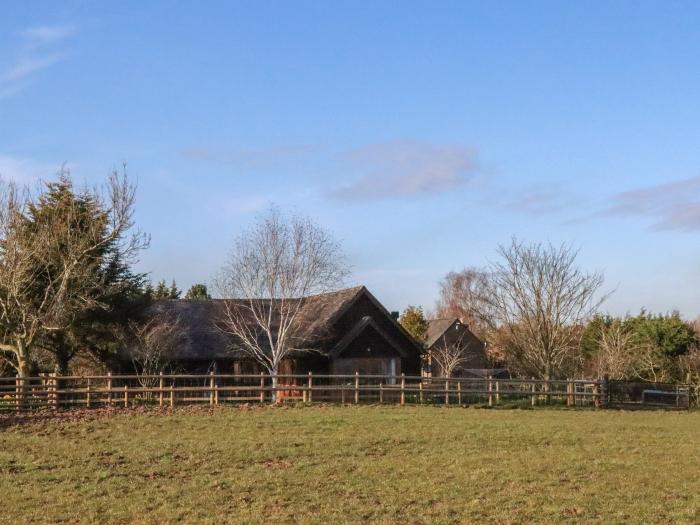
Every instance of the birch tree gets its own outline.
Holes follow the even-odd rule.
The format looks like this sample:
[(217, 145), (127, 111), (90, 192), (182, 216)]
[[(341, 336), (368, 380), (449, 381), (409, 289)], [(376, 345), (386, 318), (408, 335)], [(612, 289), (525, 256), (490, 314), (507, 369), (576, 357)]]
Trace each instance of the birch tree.
[(483, 311), (482, 298), (488, 283), (488, 274), (486, 270), (479, 268), (466, 268), (457, 272), (451, 271), (439, 282), (439, 297), (436, 303), (436, 316), (442, 318), (449, 318), (454, 317), (460, 319), (463, 323), (467, 324), (472, 331), (481, 337), (486, 335), (485, 321), (482, 317)]
[(271, 376), (275, 388), (280, 364), (290, 353), (309, 350), (302, 329), (305, 321), (301, 315), (308, 296), (336, 290), (349, 272), (339, 245), (330, 234), (307, 218), (297, 216), (285, 217), (279, 210), (273, 209), (239, 237), (227, 262), (214, 283), (218, 295), (224, 298), (224, 313), (219, 322), (221, 329), (233, 338), (236, 350), (255, 359)]

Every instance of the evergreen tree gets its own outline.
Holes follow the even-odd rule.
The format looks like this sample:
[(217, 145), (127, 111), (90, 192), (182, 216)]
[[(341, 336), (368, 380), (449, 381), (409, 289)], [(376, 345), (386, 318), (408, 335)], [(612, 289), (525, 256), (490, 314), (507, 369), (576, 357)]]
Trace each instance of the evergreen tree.
[(195, 284), (190, 287), (185, 296), (185, 299), (192, 300), (207, 300), (212, 299), (208, 292), (206, 284)]
[(425, 337), (428, 327), (428, 323), (420, 306), (413, 306), (409, 305), (402, 313), (399, 319), (400, 324), (417, 340), (422, 343), (425, 341)]
[(170, 291), (168, 288), (164, 279), (161, 279), (157, 284), (154, 291), (153, 296), (153, 300), (156, 301), (165, 300), (170, 298)]
[[(107, 196), (91, 190), (76, 191), (69, 176), (64, 173), (58, 181), (47, 183), (35, 200), (28, 199), (25, 212), (16, 215), (21, 233), (10, 238), (6, 229), (3, 248), (9, 256), (25, 252), (24, 273), (29, 276), (21, 296), (8, 288), (2, 297), (3, 303), (13, 293), (16, 301), (13, 308), (32, 321), (34, 336), (28, 337), (11, 323), (12, 319), (3, 319), (2, 326), (3, 338), (11, 339), (12, 330), (25, 339), (24, 346), (31, 346), (29, 360), (34, 361), (36, 350), (43, 349), (54, 359), (54, 370), (64, 374), (76, 353), (98, 348), (100, 340), (115, 341), (114, 333), (105, 334), (105, 323), (111, 324), (116, 316), (131, 316), (137, 313), (129, 301), (130, 291), (142, 288), (143, 275), (131, 273), (130, 262), (136, 253), (147, 246), (148, 238), (138, 233), (130, 234), (133, 193), (125, 178), (115, 174), (110, 180), (110, 190)], [(26, 365), (20, 363), (16, 369), (26, 375)], [(5, 269), (4, 277), (12, 275), (12, 267)], [(0, 264), (10, 261), (0, 256)]]
[(176, 282), (173, 278), (169, 291), (169, 299), (179, 299), (181, 294), (181, 292), (177, 287)]

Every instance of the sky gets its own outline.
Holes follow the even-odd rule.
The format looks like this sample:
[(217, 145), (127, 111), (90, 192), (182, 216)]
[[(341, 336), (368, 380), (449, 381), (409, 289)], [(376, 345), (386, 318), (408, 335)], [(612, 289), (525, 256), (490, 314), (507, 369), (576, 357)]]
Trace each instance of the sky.
[(579, 249), (578, 262), (584, 270), (605, 272), (605, 291), (614, 291), (602, 308), (615, 314), (680, 310), (688, 319), (700, 314), (700, 59), (700, 4), (694, 2), (599, 1), (369, 2), (214, 2), (8, 1), (0, 17), (0, 176), (23, 183), (50, 180), (65, 165), (79, 184), (97, 184), (122, 164), (138, 185), (136, 221), (153, 239), (137, 266), (154, 280), (175, 278), (181, 288), (212, 279), (232, 249), (234, 239), (273, 204), (291, 212), (309, 216), (340, 240), (353, 270), (348, 285), (365, 284), (389, 309), (400, 310), (411, 304), (433, 309), (440, 279), (448, 272), (495, 261), (497, 247), (514, 237), (527, 242), (567, 243)]

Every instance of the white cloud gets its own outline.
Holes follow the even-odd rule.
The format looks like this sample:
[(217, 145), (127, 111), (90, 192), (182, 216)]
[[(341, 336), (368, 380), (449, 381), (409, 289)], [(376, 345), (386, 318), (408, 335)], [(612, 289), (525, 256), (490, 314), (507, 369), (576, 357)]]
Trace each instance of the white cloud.
[(0, 177), (2, 180), (15, 182), (19, 184), (30, 184), (42, 178), (46, 178), (52, 176), (60, 171), (60, 166), (52, 165), (28, 159), (24, 159), (6, 155), (0, 154)]
[(14, 57), (4, 68), (0, 67), (0, 100), (10, 97), (19, 93), (30, 84), (32, 78), (42, 71), (65, 59), (65, 54), (57, 51), (57, 46), (66, 39), (75, 33), (71, 26), (39, 26), (26, 29), (19, 33), (22, 39), (21, 44)]

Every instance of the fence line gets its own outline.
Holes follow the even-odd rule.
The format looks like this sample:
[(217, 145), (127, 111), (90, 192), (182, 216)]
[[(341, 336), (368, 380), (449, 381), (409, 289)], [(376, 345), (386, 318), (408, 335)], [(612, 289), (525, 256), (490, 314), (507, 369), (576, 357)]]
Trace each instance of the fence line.
[[(448, 405), (481, 404), (493, 406), (505, 403), (531, 405), (555, 403), (571, 407), (592, 406), (597, 408), (614, 405), (616, 400), (610, 396), (617, 391), (607, 379), (578, 379), (558, 380), (483, 378), (429, 378), (414, 376), (352, 375), (295, 374), (271, 376), (263, 373), (239, 375), (211, 374), (189, 374), (62, 376), (52, 374), (23, 378), (0, 377), (0, 410), (24, 410), (50, 408), (151, 405), (172, 407), (181, 404), (205, 404), (287, 402), (330, 402), (348, 404), (372, 403), (411, 404), (443, 404)], [(642, 389), (642, 402), (653, 395), (661, 399), (665, 405), (686, 408), (690, 405), (691, 389), (685, 385), (673, 385), (674, 389), (662, 390)]]

